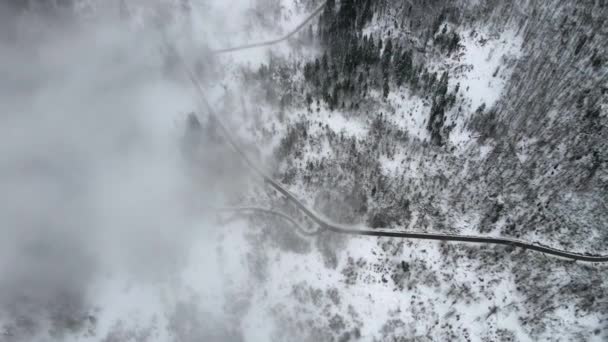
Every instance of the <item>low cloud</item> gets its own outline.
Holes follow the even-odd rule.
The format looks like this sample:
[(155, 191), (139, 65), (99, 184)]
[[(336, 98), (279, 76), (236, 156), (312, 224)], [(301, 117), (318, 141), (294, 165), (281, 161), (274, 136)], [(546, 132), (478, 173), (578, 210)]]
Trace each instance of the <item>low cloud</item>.
[[(61, 23), (41, 12), (23, 14), (22, 8), (5, 6), (2, 16), (11, 18), (11, 32), (0, 39), (0, 178), (0, 340), (30, 340), (48, 333), (60, 341), (74, 331), (84, 335), (97, 324), (94, 289), (111, 274), (121, 274), (132, 282), (146, 284), (169, 283), (183, 268), (194, 242), (206, 237), (205, 215), (198, 209), (221, 200), (223, 196), (216, 183), (233, 183), (239, 174), (232, 174), (193, 181), (193, 169), (183, 157), (180, 142), (186, 115), (197, 109), (191, 88), (177, 76), (168, 78), (163, 68), (166, 64), (157, 32), (130, 27), (119, 19), (117, 14), (94, 18), (94, 23), (67, 19)], [(205, 172), (204, 164), (196, 170)]]

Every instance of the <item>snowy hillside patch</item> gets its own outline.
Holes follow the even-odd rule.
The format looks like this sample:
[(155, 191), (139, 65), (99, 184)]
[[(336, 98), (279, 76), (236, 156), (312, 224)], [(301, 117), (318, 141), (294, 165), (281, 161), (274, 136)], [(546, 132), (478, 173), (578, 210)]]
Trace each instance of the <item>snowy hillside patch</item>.
[(465, 126), (472, 114), (480, 107), (491, 108), (500, 98), (511, 76), (514, 61), (521, 56), (522, 38), (512, 30), (505, 31), (499, 35), (492, 35), (481, 29), (479, 30), (466, 30), (460, 33), (461, 41), (461, 51), (454, 60), (434, 62), (432, 68), (440, 70), (447, 66), (450, 70), (450, 90), (459, 87), (458, 100), (462, 102), (458, 109), (454, 108), (449, 114), (450, 121), (454, 123), (454, 127), (451, 132), (450, 139), (452, 145), (458, 147), (458, 151), (462, 152), (474, 136)]
[(389, 116), (389, 120), (395, 124), (400, 128), (407, 131), (412, 136), (422, 140), (428, 139), (429, 134), (426, 125), (429, 116), (430, 106), (421, 97), (413, 95), (407, 88), (402, 91), (396, 92), (391, 92), (388, 96), (388, 101), (395, 110), (394, 114)]
[(343, 133), (349, 136), (354, 136), (362, 139), (367, 133), (367, 129), (362, 122), (355, 118), (348, 118), (342, 113), (338, 111), (327, 111), (323, 110), (313, 115), (314, 124), (327, 124), (331, 130), (338, 134)]
[(466, 30), (461, 33), (463, 51), (461, 56), (462, 60), (456, 68), (452, 82), (459, 82), (463, 92), (470, 101), (471, 111), (485, 103), (487, 108), (495, 104), (500, 97), (511, 74), (511, 70), (508, 66), (508, 62), (521, 56), (522, 38), (512, 30), (507, 30), (496, 37), (483, 30)]

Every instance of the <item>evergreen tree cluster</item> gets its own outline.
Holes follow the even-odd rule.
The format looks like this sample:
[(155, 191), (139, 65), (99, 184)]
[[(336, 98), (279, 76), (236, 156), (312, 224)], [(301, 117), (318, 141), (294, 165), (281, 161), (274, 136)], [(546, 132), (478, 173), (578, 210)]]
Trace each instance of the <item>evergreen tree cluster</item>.
[[(305, 30), (306, 40), (317, 43), (324, 50), (321, 56), (303, 63), (287, 63), (276, 56), (266, 65), (261, 65), (257, 71), (243, 70), (244, 80), (255, 89), (264, 89), (260, 95), (269, 103), (280, 106), (282, 112), (295, 103), (303, 101), (309, 109), (316, 103), (325, 102), (330, 109), (358, 110), (368, 108), (370, 104), (378, 100), (369, 97), (370, 91), (379, 91), (385, 99), (392, 91), (406, 86), (410, 93), (431, 100), (432, 108), (427, 124), (427, 128), (431, 134), (433, 144), (443, 145), (449, 133), (450, 128), (445, 126), (445, 113), (455, 104), (458, 85), (453, 93), (448, 94), (449, 73), (438, 74), (430, 71), (422, 63), (416, 62), (414, 51), (388, 33), (388, 37), (383, 39), (373, 35), (363, 34), (362, 29), (372, 18), (376, 2), (372, 0), (354, 0), (344, 2), (338, 9), (335, 2), (329, 1), (317, 27), (316, 34), (312, 26)], [(298, 69), (303, 70), (304, 84), (300, 84), (292, 76)]]
[[(442, 145), (449, 132), (449, 128), (444, 127), (445, 113), (454, 105), (458, 86), (453, 94), (448, 94), (448, 85), (449, 75), (445, 71), (439, 79), (437, 73), (429, 71), (424, 65), (415, 63), (413, 51), (404, 47), (390, 36), (385, 39), (363, 34), (361, 29), (372, 20), (377, 2), (372, 0), (344, 0), (338, 9), (334, 1), (328, 1), (320, 20), (316, 39), (324, 50), (322, 57), (304, 64), (304, 77), (309, 86), (306, 98), (309, 106), (315, 98), (325, 101), (331, 110), (338, 108), (358, 109), (361, 102), (365, 100), (371, 89), (381, 90), (385, 99), (392, 89), (408, 86), (412, 92), (431, 98), (433, 104), (427, 126), (434, 144)], [(441, 49), (450, 53), (458, 47), (460, 37), (453, 31), (448, 33), (446, 24), (440, 33), (436, 35), (435, 42)], [(445, 19), (440, 15), (433, 24), (434, 33), (438, 32)]]
[(447, 25), (444, 25), (440, 33), (436, 35), (433, 42), (435, 46), (439, 47), (442, 52), (446, 52), (449, 55), (458, 49), (460, 45), (460, 37), (458, 33), (454, 30), (448, 32)]
[(459, 90), (459, 86), (457, 86), (454, 92), (448, 95), (448, 71), (442, 73), (440, 80), (435, 82), (436, 74), (432, 75), (431, 79), (428, 83), (432, 89), (429, 89), (432, 93), (433, 98), (429, 121), (428, 120), (427, 128), (431, 135), (431, 142), (439, 146), (443, 145), (449, 133), (450, 127), (445, 126), (445, 112), (454, 105), (456, 98), (456, 94)]
[[(373, 16), (382, 2), (371, 0), (354, 0), (342, 1), (338, 8), (334, 0), (329, 0), (320, 18), (315, 38), (312, 27), (308, 31), (308, 41), (317, 41), (324, 51), (322, 57), (306, 63), (304, 67), (304, 77), (310, 87), (307, 97), (309, 105), (314, 97), (325, 101), (331, 109), (340, 108), (358, 109), (360, 102), (365, 99), (371, 89), (380, 89), (384, 97), (388, 96), (392, 88), (398, 88), (408, 85), (413, 92), (433, 90), (436, 78), (430, 77), (429, 73), (423, 65), (415, 65), (413, 51), (408, 49), (392, 38), (389, 31), (389, 37), (384, 39), (363, 34), (363, 27), (373, 20)], [(450, 53), (458, 47), (460, 37), (454, 32), (447, 33), (447, 26), (444, 26), (442, 32), (436, 36), (436, 44)], [(440, 15), (433, 24), (434, 32), (438, 32), (445, 18)]]
[[(304, 67), (304, 76), (311, 89), (308, 98), (319, 98), (328, 103), (331, 109), (343, 107), (358, 108), (358, 103), (367, 96), (370, 89), (382, 89), (384, 97), (388, 95), (392, 86), (400, 87), (408, 83), (415, 89), (419, 83), (418, 74), (423, 67), (414, 65), (412, 52), (393, 42), (392, 38), (382, 39), (362, 34), (360, 29), (344, 30), (338, 29), (339, 25), (329, 26), (321, 20), (318, 39), (324, 49), (322, 57), (306, 63)], [(336, 31), (321, 29), (328, 26)]]

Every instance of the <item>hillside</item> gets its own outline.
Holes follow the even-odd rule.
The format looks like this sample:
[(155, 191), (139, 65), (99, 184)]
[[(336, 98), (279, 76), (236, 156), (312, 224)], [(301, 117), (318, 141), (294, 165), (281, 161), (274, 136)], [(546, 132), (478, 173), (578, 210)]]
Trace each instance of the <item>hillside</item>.
[[(509, 246), (340, 235), (330, 231), (306, 234), (318, 228), (298, 207), (278, 194), (232, 147), (222, 123), (251, 159), (281, 186), (328, 220), (348, 227), (512, 238), (579, 253), (608, 254), (608, 4), (603, 1), (458, 0), (452, 1), (327, 0), (156, 1), (120, 1), (115, 4), (74, 0), (48, 11), (77, 23), (58, 34), (28, 25), (22, 36), (40, 43), (29, 77), (6, 67), (7, 74), (35, 90), (4, 97), (13, 112), (40, 113), (57, 106), (57, 116), (38, 114), (51, 126), (59, 116), (75, 127), (49, 138), (42, 124), (32, 126), (33, 132), (53, 142), (51, 158), (11, 135), (5, 142), (27, 149), (26, 157), (7, 159), (14, 166), (29, 158), (54, 166), (58, 157), (80, 167), (74, 174), (72, 206), (104, 233), (82, 238), (75, 228), (50, 230), (53, 237), (69, 236), (67, 247), (83, 247), (81, 263), (65, 263), (65, 256), (52, 248), (43, 268), (58, 264), (68, 281), (55, 280), (47, 291), (21, 286), (33, 280), (44, 283), (49, 275), (34, 276), (6, 266), (15, 280), (1, 283), (0, 341), (40, 340), (141, 341), (602, 341), (608, 339), (608, 281), (605, 264), (567, 260)], [(273, 39), (289, 33), (321, 5), (320, 14), (287, 40), (265, 46), (227, 52), (220, 50)], [(15, 252), (10, 257), (27, 257), (22, 269), (41, 269), (37, 253)], [(65, 224), (40, 203), (40, 220)], [(195, 91), (181, 62), (185, 62), (202, 88)], [(86, 101), (60, 116), (75, 96)], [(23, 12), (22, 23), (41, 13), (30, 9)], [(61, 86), (49, 91), (41, 73)], [(23, 127), (20, 120), (6, 120), (6, 127)], [(35, 99), (31, 108), (14, 99)], [(86, 135), (92, 150), (78, 145)], [(30, 232), (46, 237), (46, 230), (37, 227)], [(64, 199), (63, 177), (56, 198)], [(205, 100), (222, 122), (210, 115)], [(81, 189), (92, 178), (99, 184)], [(30, 222), (15, 213), (16, 223)], [(65, 215), (68, 208), (52, 208)], [(28, 191), (22, 198), (36, 200)]]

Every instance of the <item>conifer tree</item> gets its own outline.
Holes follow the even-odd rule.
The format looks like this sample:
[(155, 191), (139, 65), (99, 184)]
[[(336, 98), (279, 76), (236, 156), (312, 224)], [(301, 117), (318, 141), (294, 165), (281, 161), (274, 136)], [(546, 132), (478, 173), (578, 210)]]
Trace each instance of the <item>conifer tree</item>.
[(308, 44), (313, 44), (314, 42), (314, 38), (313, 27), (311, 24), (309, 27), (308, 34), (308, 38), (307, 36), (308, 42)]
[(384, 74), (383, 91), (383, 97), (386, 99), (390, 91), (389, 82), (389, 78), (387, 73)]
[(412, 61), (411, 52), (406, 50), (401, 55), (401, 56), (395, 64), (395, 72), (397, 85), (400, 86), (407, 80), (411, 80), (412, 68)]
[(383, 72), (387, 72), (389, 68), (391, 61), (393, 52), (393, 48), (392, 39), (388, 38), (386, 42), (386, 45), (382, 55), (382, 68)]

